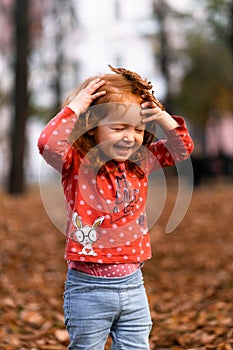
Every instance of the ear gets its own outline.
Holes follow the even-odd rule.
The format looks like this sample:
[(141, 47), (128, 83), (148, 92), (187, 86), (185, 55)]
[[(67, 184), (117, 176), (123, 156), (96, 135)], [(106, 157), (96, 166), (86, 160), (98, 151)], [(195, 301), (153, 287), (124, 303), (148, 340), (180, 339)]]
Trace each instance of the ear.
[(97, 218), (94, 222), (92, 226), (92, 228), (96, 228), (100, 226), (104, 219), (104, 216), (100, 216), (102, 217)]
[(82, 222), (79, 216), (78, 217), (78, 213), (74, 212), (72, 215), (72, 219), (73, 223), (76, 228), (81, 229), (82, 227)]

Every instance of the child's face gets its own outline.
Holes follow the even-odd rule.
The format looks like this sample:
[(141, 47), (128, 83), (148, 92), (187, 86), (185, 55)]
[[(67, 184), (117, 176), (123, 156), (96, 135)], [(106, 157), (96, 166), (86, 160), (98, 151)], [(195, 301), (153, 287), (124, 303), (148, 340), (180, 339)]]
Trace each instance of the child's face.
[(109, 159), (113, 159), (119, 162), (127, 160), (142, 145), (144, 136), (145, 124), (142, 123), (142, 117), (140, 114), (140, 106), (131, 104), (132, 105), (127, 105), (127, 110), (123, 106), (119, 108), (119, 106), (111, 113), (100, 122), (96, 129), (95, 134), (95, 138), (96, 142), (101, 150)]

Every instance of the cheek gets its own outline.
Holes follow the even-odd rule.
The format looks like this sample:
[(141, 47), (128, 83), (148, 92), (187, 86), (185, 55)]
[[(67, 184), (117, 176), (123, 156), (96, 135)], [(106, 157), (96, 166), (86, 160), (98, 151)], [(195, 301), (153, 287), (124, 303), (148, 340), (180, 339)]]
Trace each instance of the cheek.
[(108, 129), (105, 127), (99, 126), (101, 127), (97, 127), (95, 134), (95, 140), (97, 144), (99, 144), (103, 142), (109, 141), (110, 137), (109, 138), (110, 133)]
[(143, 142), (144, 138), (144, 134), (139, 134), (141, 135), (137, 135), (136, 140), (137, 143), (141, 145)]

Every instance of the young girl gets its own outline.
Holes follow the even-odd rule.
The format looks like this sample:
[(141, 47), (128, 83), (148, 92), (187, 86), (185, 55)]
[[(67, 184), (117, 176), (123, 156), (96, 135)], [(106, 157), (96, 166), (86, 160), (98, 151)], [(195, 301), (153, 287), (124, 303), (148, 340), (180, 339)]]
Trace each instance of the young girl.
[[(87, 79), (82, 85), (68, 97), (62, 110), (48, 124), (42, 132), (38, 144), (40, 152), (47, 162), (61, 173), (67, 208), (67, 219), (66, 234), (67, 238), (65, 258), (68, 262), (68, 270), (64, 300), (65, 323), (70, 337), (69, 349), (82, 349), (103, 350), (109, 333), (112, 338), (112, 349), (137, 350), (149, 349), (149, 334), (152, 324), (141, 272), (142, 262), (151, 257), (151, 251), (145, 209), (149, 173), (162, 167), (170, 166), (187, 158), (193, 149), (193, 144), (184, 121), (181, 117), (170, 116), (150, 91), (152, 87), (150, 83), (143, 79), (137, 74), (122, 68), (117, 69), (110, 66), (113, 73), (94, 78)], [(154, 142), (156, 123), (163, 129), (166, 139)]]

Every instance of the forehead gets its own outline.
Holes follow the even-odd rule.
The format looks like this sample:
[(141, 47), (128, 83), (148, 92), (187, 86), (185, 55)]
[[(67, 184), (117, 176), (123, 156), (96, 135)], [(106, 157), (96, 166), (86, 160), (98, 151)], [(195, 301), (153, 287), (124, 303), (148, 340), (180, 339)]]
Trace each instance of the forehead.
[(140, 104), (124, 103), (112, 103), (107, 114), (103, 119), (99, 121), (99, 125), (114, 124), (122, 124), (139, 125), (143, 125), (142, 120), (141, 109), (139, 105)]

